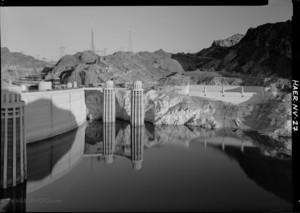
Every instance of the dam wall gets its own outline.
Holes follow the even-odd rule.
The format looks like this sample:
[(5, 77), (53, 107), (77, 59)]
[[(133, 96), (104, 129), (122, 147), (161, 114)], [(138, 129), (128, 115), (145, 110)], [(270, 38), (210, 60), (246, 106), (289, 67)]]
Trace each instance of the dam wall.
[(71, 130), (79, 126), (85, 122), (86, 118), (86, 107), (85, 100), (84, 89), (79, 88), (77, 89), (55, 90), (49, 91), (27, 92), (21, 93), (21, 98), (25, 103), (25, 134), (26, 142), (29, 143), (41, 140), (58, 135)]

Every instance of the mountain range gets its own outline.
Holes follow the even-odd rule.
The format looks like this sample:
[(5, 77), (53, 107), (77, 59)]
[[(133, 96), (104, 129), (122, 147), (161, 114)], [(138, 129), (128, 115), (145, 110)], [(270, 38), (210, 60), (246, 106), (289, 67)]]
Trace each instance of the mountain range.
[(291, 48), (292, 38), (291, 32), (292, 24), (290, 20), (285, 22), (273, 23), (269, 23), (253, 28), (249, 28), (245, 35), (237, 34), (224, 40), (214, 41), (211, 46), (196, 53), (190, 54), (179, 53), (172, 55), (172, 58), (176, 59), (182, 66), (185, 71), (203, 70), (214, 71), (219, 71), (234, 72), (259, 77), (275, 77), (290, 78), (292, 73), (291, 62), (292, 58), (291, 53)]
[(54, 66), (48, 63), (20, 53), (12, 53), (6, 48), (1, 48), (1, 61), (2, 75), (9, 78), (8, 70), (17, 69), (19, 73), (25, 71), (28, 73), (40, 73), (42, 72), (46, 74), (46, 80), (59, 76), (64, 83), (76, 81), (80, 84), (86, 85), (101, 83), (109, 79), (116, 81), (116, 83), (123, 83), (137, 79), (147, 82), (157, 81), (166, 78), (175, 74), (181, 75), (190, 71), (223, 71), (229, 73), (234, 73), (263, 78), (291, 78), (292, 71), (291, 62), (292, 58), (291, 53), (291, 20), (285, 22), (273, 23), (269, 23), (253, 28), (249, 28), (245, 35), (239, 34), (235, 34), (225, 39), (213, 41), (211, 46), (195, 53), (181, 53), (173, 54), (160, 50), (153, 52), (140, 52), (136, 53), (126, 52), (117, 52), (111, 55), (104, 56), (100, 56), (90, 51), (77, 52), (75, 55), (66, 55), (59, 60)]

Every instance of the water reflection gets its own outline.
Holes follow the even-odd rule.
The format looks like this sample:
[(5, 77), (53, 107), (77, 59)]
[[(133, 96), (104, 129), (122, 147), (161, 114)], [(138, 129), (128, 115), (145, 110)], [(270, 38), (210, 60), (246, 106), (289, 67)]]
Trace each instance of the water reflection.
[[(142, 168), (143, 156), (144, 142), (143, 144), (144, 136), (144, 126), (139, 126), (135, 127), (123, 122), (116, 123), (101, 123), (95, 122), (91, 124), (87, 127), (99, 132), (102, 128), (102, 134), (98, 132), (96, 133), (92, 132), (91, 130), (87, 130), (86, 140), (85, 144), (84, 155), (86, 157), (96, 157), (100, 162), (102, 158), (106, 164), (111, 164), (113, 161), (115, 155), (120, 157), (124, 157), (132, 161), (132, 165), (133, 169), (138, 170)], [(118, 130), (116, 135), (116, 125)]]
[(113, 156), (115, 149), (115, 123), (104, 123), (103, 126), (103, 154), (104, 162), (109, 164), (113, 162)]
[(53, 182), (57, 179), (61, 177), (77, 165), (82, 157), (84, 148), (84, 141), (86, 125), (85, 123), (76, 129), (61, 135), (51, 138), (33, 143), (27, 144), (28, 173), (27, 190), (29, 193), (48, 184)]
[[(62, 183), (61, 178), (67, 183), (74, 179), (76, 184), (65, 191), (66, 197), (55, 194), (48, 195), (65, 201), (60, 204), (68, 211), (76, 207), (75, 203), (83, 203), (93, 211), (112, 210), (114, 205), (108, 205), (119, 198), (117, 193), (120, 188), (125, 191), (131, 190), (134, 197), (143, 191), (150, 192), (142, 195), (150, 199), (154, 206), (159, 206), (165, 209), (172, 203), (177, 206), (201, 207), (208, 211), (212, 210), (213, 203), (199, 203), (199, 199), (205, 199), (210, 196), (220, 199), (226, 192), (218, 194), (220, 188), (233, 189), (238, 188), (229, 196), (222, 198), (227, 201), (218, 204), (227, 206), (229, 210), (238, 201), (230, 200), (238, 197), (244, 192), (251, 200), (249, 206), (261, 197), (269, 202), (277, 201), (281, 198), (291, 203), (292, 198), (291, 169), (291, 161), (287, 159), (282, 159), (266, 155), (272, 149), (266, 144), (261, 145), (256, 141), (258, 136), (254, 137), (250, 134), (230, 129), (220, 129), (213, 131), (205, 131), (201, 128), (181, 126), (154, 126), (148, 123), (144, 126), (138, 127), (132, 127), (129, 123), (119, 121), (112, 124), (104, 124), (100, 122), (93, 122), (70, 133), (46, 141), (28, 145), (28, 168), (29, 174), (27, 191), (32, 191), (41, 188), (38, 192), (43, 193), (43, 187), (52, 182), (51, 188), (55, 189), (50, 193), (60, 192)], [(99, 162), (104, 162), (109, 169), (96, 169), (92, 172), (86, 171), (89, 162), (85, 158), (92, 161), (98, 160), (94, 166), (99, 168)], [(147, 210), (148, 204), (142, 203), (135, 207), (127, 198), (119, 205), (130, 206), (129, 210), (142, 209)], [(124, 161), (130, 161), (134, 170), (141, 170), (138, 172), (124, 173)], [(85, 199), (80, 196), (76, 199), (75, 192), (80, 194), (83, 189), (92, 196)], [(247, 183), (238, 173), (247, 174)], [(254, 187), (253, 180), (257, 187), (250, 193), (243, 190), (249, 190)], [(264, 195), (256, 194), (260, 189), (265, 189), (267, 193), (259, 191)], [(243, 200), (236, 206), (241, 207), (247, 201)], [(149, 194), (158, 193), (162, 194), (153, 198)], [(102, 200), (101, 205), (93, 198)], [(71, 205), (66, 204), (69, 197)], [(277, 205), (287, 206), (285, 202)], [(276, 194), (276, 199), (269, 194)], [(226, 162), (226, 158), (233, 160)], [(261, 208), (264, 204), (258, 204)], [(183, 195), (188, 196), (185, 200)], [(225, 176), (220, 179), (221, 174)], [(182, 202), (173, 201), (177, 199)], [(98, 181), (100, 176), (102, 181)], [(101, 190), (92, 190), (96, 188)]]
[[(269, 191), (289, 202), (292, 203), (292, 164), (291, 160), (285, 159), (280, 159), (272, 157), (267, 156), (262, 154), (260, 149), (247, 149), (242, 153), (235, 147), (229, 147), (224, 151), (228, 156), (235, 159), (246, 174), (247, 176), (260, 186)], [(216, 148), (220, 149), (219, 147)]]
[(143, 139), (144, 133), (143, 135), (144, 130), (144, 126), (136, 126), (138, 127), (131, 126), (131, 153), (132, 167), (136, 170), (138, 170), (142, 168), (143, 156), (144, 148)]

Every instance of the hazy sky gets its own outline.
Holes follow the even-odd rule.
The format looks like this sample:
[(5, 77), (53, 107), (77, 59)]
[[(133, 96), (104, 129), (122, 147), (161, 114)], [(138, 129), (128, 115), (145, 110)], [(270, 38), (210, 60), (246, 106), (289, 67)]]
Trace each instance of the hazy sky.
[(214, 40), (223, 39), (237, 33), (245, 34), (248, 28), (258, 26), (267, 23), (272, 23), (285, 21), (292, 18), (292, 0), (269, 0), (269, 5), (265, 6), (157, 6), (131, 7), (127, 6), (117, 7), (7, 7), (1, 7), (1, 47), (7, 47), (14, 52), (22, 52), (29, 55), (43, 57), (48, 60), (52, 59), (57, 60), (60, 53), (59, 47), (64, 45), (66, 54), (73, 54), (90, 48), (91, 38), (91, 29), (94, 28), (94, 41), (96, 49), (107, 48), (108, 55), (121, 49), (128, 50), (129, 30), (132, 31), (133, 51), (148, 51), (152, 52), (159, 49), (174, 53), (181, 52), (197, 52), (210, 46)]

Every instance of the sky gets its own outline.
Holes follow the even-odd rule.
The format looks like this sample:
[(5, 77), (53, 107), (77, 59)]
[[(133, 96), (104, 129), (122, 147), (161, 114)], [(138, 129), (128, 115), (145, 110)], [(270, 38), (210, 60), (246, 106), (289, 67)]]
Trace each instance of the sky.
[(25, 54), (40, 58), (44, 57), (48, 60), (57, 60), (60, 55), (60, 47), (64, 47), (64, 54), (75, 54), (76, 52), (90, 49), (92, 27), (94, 32), (94, 45), (96, 50), (107, 48), (107, 55), (122, 50), (127, 51), (129, 44), (129, 31), (131, 31), (132, 48), (134, 52), (147, 51), (151, 52), (161, 49), (169, 53), (188, 52), (194, 53), (210, 46), (214, 40), (224, 39), (238, 33), (245, 34), (250, 27), (256, 27), (262, 24), (280, 22), (291, 20), (293, 9), (292, 0), (269, 0), (269, 5), (263, 6), (128, 6), (60, 7), (1, 7), (1, 47), (8, 47), (11, 52), (21, 52)]

